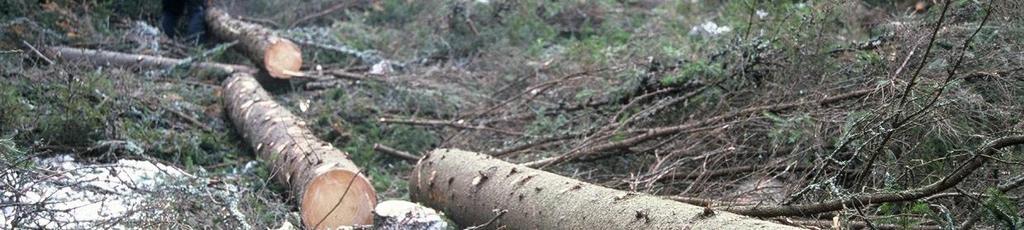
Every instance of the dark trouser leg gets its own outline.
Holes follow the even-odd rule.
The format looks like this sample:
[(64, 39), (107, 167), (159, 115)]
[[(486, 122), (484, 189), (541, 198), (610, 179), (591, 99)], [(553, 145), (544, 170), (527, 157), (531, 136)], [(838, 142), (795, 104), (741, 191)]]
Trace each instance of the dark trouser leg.
[(188, 13), (187, 36), (187, 41), (199, 43), (205, 41), (205, 31), (204, 8), (200, 5), (191, 5)]
[(177, 23), (179, 15), (169, 11), (164, 10), (162, 13), (160, 20), (160, 28), (168, 37), (172, 38), (176, 38), (176, 32), (175, 30)]
[(176, 37), (176, 29), (178, 20), (185, 11), (185, 6), (186, 2), (181, 0), (162, 0), (162, 5), (160, 23), (160, 28), (168, 37), (172, 38)]

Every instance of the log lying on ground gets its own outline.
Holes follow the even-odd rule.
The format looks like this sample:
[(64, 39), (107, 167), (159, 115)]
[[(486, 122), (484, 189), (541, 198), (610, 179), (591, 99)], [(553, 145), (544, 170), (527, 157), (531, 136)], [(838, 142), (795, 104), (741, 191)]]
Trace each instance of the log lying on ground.
[(45, 53), (50, 56), (60, 60), (87, 63), (95, 65), (106, 65), (143, 68), (172, 68), (178, 66), (188, 66), (192, 68), (196, 68), (210, 70), (224, 71), (228, 73), (241, 72), (255, 73), (256, 69), (246, 66), (204, 62), (189, 62), (184, 60), (152, 56), (132, 54), (108, 51), (84, 49), (75, 48), (60, 46), (53, 46), (45, 48)]
[[(373, 215), (371, 211), (376, 203), (376, 193), (367, 179), (359, 173), (359, 169), (349, 160), (347, 154), (318, 139), (304, 126), (304, 122), (276, 103), (251, 75), (255, 70), (250, 67), (215, 63), (191, 63), (191, 67), (214, 71), (222, 71), (233, 74), (224, 84), (224, 101), (235, 126), (261, 157), (273, 166), (273, 175), (289, 187), (299, 200), (304, 224), (310, 229), (333, 228), (345, 225), (367, 225), (372, 223)], [(168, 68), (187, 63), (183, 60), (150, 56), (63, 47), (48, 47), (47, 51), (50, 55), (66, 61), (80, 61), (96, 65), (108, 65), (144, 68)]]
[[(410, 195), (413, 200), (441, 210), (462, 226), (478, 225), (491, 222), (487, 228), (530, 229), (586, 229), (590, 228), (611, 229), (798, 229), (794, 227), (720, 211), (716, 211), (647, 195), (610, 189), (582, 182), (550, 173), (502, 161), (486, 155), (458, 150), (441, 149), (424, 156), (416, 166), (410, 178)], [(505, 213), (497, 219), (494, 209)]]
[(302, 219), (307, 229), (335, 228), (340, 226), (372, 224), (373, 216), (372, 211), (376, 203), (376, 194), (373, 187), (349, 158), (347, 154), (316, 138), (313, 133), (304, 127), (305, 123), (277, 103), (273, 99), (249, 73), (235, 73), (223, 83), (225, 104), (236, 127), (261, 158), (269, 163), (278, 180), (286, 184), (299, 200)]
[(288, 79), (294, 76), (301, 75), (300, 69), (302, 62), (301, 52), (298, 46), (288, 40), (275, 35), (273, 31), (258, 25), (235, 19), (222, 10), (215, 8), (206, 9), (206, 18), (210, 30), (214, 36), (225, 40), (237, 41), (241, 44), (237, 47), (254, 62), (263, 67), (273, 78)]

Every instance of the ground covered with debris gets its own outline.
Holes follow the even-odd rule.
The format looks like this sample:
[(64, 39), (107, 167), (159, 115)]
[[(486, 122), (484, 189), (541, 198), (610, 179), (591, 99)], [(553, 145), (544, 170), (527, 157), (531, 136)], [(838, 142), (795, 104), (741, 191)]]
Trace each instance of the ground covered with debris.
[[(460, 148), (616, 189), (645, 193), (804, 227), (897, 228), (1024, 227), (1020, 187), (1024, 182), (1021, 146), (992, 146), (1024, 133), (1024, 27), (1022, 6), (1007, 1), (798, 1), (781, 3), (754, 1), (533, 1), (529, 0), (453, 1), (368, 0), (364, 1), (228, 1), (215, 4), (248, 21), (266, 26), (303, 47), (303, 77), (264, 83), (278, 101), (306, 121), (318, 137), (346, 152), (372, 182), (381, 200), (410, 199), (408, 177), (415, 162), (380, 152), (381, 146), (418, 156), (435, 148)], [(223, 42), (196, 44), (164, 38), (156, 27), (160, 4), (156, 1), (13, 1), (0, 11), (0, 228), (276, 228), (286, 225), (301, 226), (292, 195), (272, 180), (267, 162), (259, 161), (228, 120), (221, 97), (221, 75), (182, 68), (151, 70), (91, 66), (51, 60), (37, 50), (49, 44), (244, 65), (253, 65)], [(916, 198), (873, 201), (877, 194), (903, 191)], [(771, 212), (757, 207), (794, 206), (799, 213)], [(956, 185), (931, 191), (951, 179)]]

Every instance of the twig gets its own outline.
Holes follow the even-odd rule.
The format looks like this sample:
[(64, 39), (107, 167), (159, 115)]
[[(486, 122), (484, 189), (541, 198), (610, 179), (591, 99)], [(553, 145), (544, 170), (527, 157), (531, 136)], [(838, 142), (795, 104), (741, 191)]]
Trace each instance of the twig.
[(170, 108), (164, 105), (158, 105), (158, 107), (170, 112), (175, 115), (179, 117), (207, 132), (214, 132), (213, 128), (212, 128), (193, 117), (176, 110)]
[[(947, 70), (947, 76), (941, 86), (937, 89), (928, 103), (923, 107), (919, 109), (902, 119), (900, 117), (901, 112), (896, 114), (894, 118), (892, 127), (885, 132), (882, 141), (871, 155), (868, 160), (865, 168), (856, 177), (864, 179), (869, 174), (870, 174), (877, 157), (888, 144), (894, 134), (913, 119), (923, 114), (934, 106), (951, 81), (955, 78), (956, 71), (961, 65), (966, 53), (966, 50), (976, 36), (988, 21), (991, 14), (991, 2), (986, 13), (977, 29), (964, 41), (959, 55), (955, 63), (951, 68)], [(899, 108), (902, 109), (911, 88), (921, 71), (926, 61), (922, 60), (908, 86), (901, 98)], [(939, 20), (939, 25), (936, 26), (935, 33), (937, 33), (945, 15), (946, 9), (951, 1), (947, 0), (943, 9), (943, 15)], [(932, 41), (929, 45), (924, 57), (926, 60), (928, 54), (935, 39), (935, 34), (933, 34)]]
[(391, 155), (399, 158), (409, 163), (414, 164), (419, 160), (419, 157), (404, 151), (399, 150), (389, 147), (379, 143), (375, 143), (373, 148), (377, 151)]
[(696, 197), (676, 196), (670, 196), (666, 198), (676, 201), (694, 205), (704, 207), (727, 206), (748, 206), (756, 204), (754, 203), (737, 202), (725, 201)]
[(445, 126), (462, 129), (468, 129), (483, 130), (495, 132), (509, 135), (520, 136), (524, 136), (524, 134), (520, 132), (506, 130), (483, 126), (472, 126), (464, 124), (464, 122), (456, 122), (440, 120), (409, 119), (380, 118), (378, 122), (385, 123), (404, 124), (409, 125), (432, 126)]
[(505, 214), (509, 211), (505, 209), (496, 209), (492, 211), (494, 211), (496, 215), (493, 218), (486, 222), (480, 225), (472, 226), (464, 229), (466, 230), (475, 230), (482, 229), (492, 224), (499, 219)]
[(509, 154), (518, 152), (548, 143), (569, 139), (580, 136), (581, 135), (575, 134), (566, 135), (556, 136), (545, 138), (531, 142), (520, 145), (507, 148), (501, 149), (495, 151), (490, 155), (497, 156), (504, 156)]
[(34, 54), (35, 54), (41, 58), (45, 61), (50, 65), (52, 65), (56, 63), (50, 59), (29, 43), (24, 40), (21, 40), (22, 44), (23, 44), (32, 50)]
[[(668, 174), (657, 179), (658, 181), (667, 180), (682, 180), (702, 178), (708, 178), (732, 175), (741, 175), (748, 172), (759, 170), (774, 170), (785, 169), (795, 171), (808, 171), (813, 170), (818, 166), (812, 165), (796, 165), (792, 166), (788, 165), (772, 165), (768, 166), (762, 165), (747, 165), (741, 166), (720, 169), (709, 171), (699, 172), (688, 171), (690, 172), (677, 172)], [(850, 170), (851, 174), (854, 171)]]
[[(784, 224), (792, 225), (800, 227), (812, 226), (821, 228), (822, 229), (833, 229), (835, 222), (831, 220), (806, 220), (783, 218), (779, 218), (774, 220), (776, 220)], [(902, 230), (906, 229), (923, 230), (938, 230), (945, 229), (941, 226), (937, 225), (918, 225), (908, 228), (907, 226), (896, 224), (876, 224), (873, 226), (880, 230)], [(863, 229), (868, 228), (868, 224), (863, 221), (848, 220), (848, 221), (838, 223), (852, 229)], [(839, 228), (843, 230), (847, 228)]]
[(338, 78), (351, 80), (358, 81), (367, 81), (371, 80), (376, 81), (381, 81), (380, 79), (374, 78), (368, 78), (365, 74), (361, 74), (350, 72), (343, 70), (328, 70), (323, 72), (325, 72), (325, 73), (333, 76)]
[(352, 2), (358, 2), (356, 1), (342, 1), (322, 11), (312, 14), (308, 15), (293, 22), (288, 25), (288, 28), (293, 28), (307, 21), (321, 17), (334, 12), (343, 8), (350, 6)]
[(876, 90), (872, 88), (867, 88), (818, 100), (791, 102), (772, 105), (758, 106), (748, 108), (709, 118), (704, 120), (673, 126), (642, 129), (635, 131), (638, 135), (618, 141), (608, 143), (586, 148), (579, 148), (561, 156), (547, 158), (523, 164), (530, 167), (542, 167), (563, 162), (606, 151), (620, 149), (636, 145), (640, 143), (651, 139), (697, 129), (740, 116), (765, 112), (776, 112), (788, 110), (804, 106), (816, 105), (817, 106), (826, 106), (843, 101), (863, 97)]
[(594, 70), (586, 70), (577, 72), (552, 80), (528, 87), (520, 94), (492, 106), (478, 113), (469, 115), (470, 116), (476, 118), (487, 114), (499, 108), (515, 101), (527, 95), (525, 101), (530, 101), (538, 95), (542, 94), (559, 83), (576, 78), (589, 75), (594, 73), (603, 72), (609, 68), (601, 68)]
[(245, 21), (253, 22), (271, 26), (271, 27), (276, 28), (281, 28), (280, 24), (277, 23), (271, 20), (262, 18), (255, 18), (243, 16), (238, 16), (238, 19)]
[(942, 27), (942, 25), (946, 17), (946, 14), (951, 3), (951, 0), (946, 0), (937, 23), (933, 30), (927, 47), (921, 61), (915, 70), (915, 71), (903, 92), (900, 99), (898, 106), (902, 108), (905, 105), (907, 97), (909, 97), (910, 92), (915, 84), (922, 70), (926, 64), (928, 57), (931, 52), (939, 31)]
[(888, 202), (900, 202), (918, 199), (938, 193), (955, 186), (969, 176), (977, 169), (983, 166), (990, 158), (985, 156), (997, 155), (1000, 148), (1024, 144), (1024, 135), (1018, 135), (999, 138), (986, 144), (972, 153), (972, 157), (963, 164), (941, 180), (922, 187), (894, 192), (885, 192), (853, 195), (848, 197), (814, 204), (785, 206), (777, 206), (726, 208), (723, 210), (739, 214), (758, 217), (793, 216), (813, 214), (841, 210), (847, 208), (853, 208)]
[[(997, 188), (1001, 193), (1005, 193), (1011, 190), (1015, 189), (1019, 187), (1024, 186), (1024, 175), (1020, 175), (1008, 181), (1007, 183), (999, 185)], [(961, 229), (972, 229), (976, 222), (980, 220), (983, 212), (975, 213), (958, 228)]]

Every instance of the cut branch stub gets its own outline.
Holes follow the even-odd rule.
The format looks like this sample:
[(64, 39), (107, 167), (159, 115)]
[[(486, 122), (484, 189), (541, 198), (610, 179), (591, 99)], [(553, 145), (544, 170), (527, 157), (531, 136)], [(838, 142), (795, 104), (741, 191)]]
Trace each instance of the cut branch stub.
[[(717, 211), (643, 194), (610, 189), (550, 173), (502, 161), (487, 155), (458, 150), (440, 149), (422, 157), (413, 171), (409, 181), (411, 199), (442, 211), (462, 226), (484, 226), (490, 229), (589, 229), (599, 225), (603, 229), (798, 229), (794, 227), (722, 211)], [(497, 215), (493, 210), (507, 210)]]
[(359, 171), (355, 164), (351, 162), (347, 154), (320, 140), (305, 127), (305, 123), (277, 103), (273, 99), (249, 73), (235, 73), (223, 83), (225, 103), (235, 126), (263, 160), (269, 163), (277, 179), (288, 186), (293, 194), (299, 199), (301, 215), (304, 223), (308, 229), (333, 228), (343, 226), (372, 224), (372, 211), (376, 203), (376, 194), (372, 185)]
[(273, 31), (258, 25), (235, 19), (222, 10), (215, 8), (211, 8), (206, 11), (206, 19), (213, 35), (224, 40), (234, 40), (239, 42), (239, 49), (254, 62), (260, 65), (274, 78), (285, 79), (301, 75), (300, 68), (302, 64), (301, 49), (292, 42), (276, 35)]

